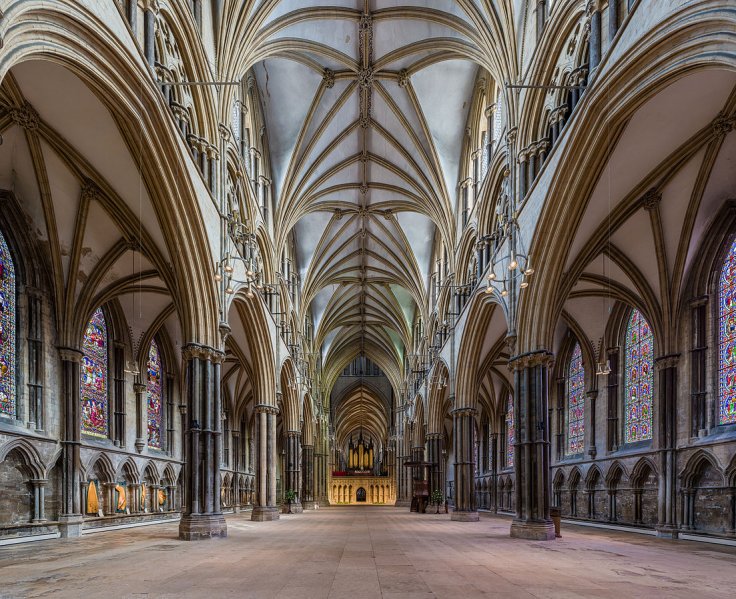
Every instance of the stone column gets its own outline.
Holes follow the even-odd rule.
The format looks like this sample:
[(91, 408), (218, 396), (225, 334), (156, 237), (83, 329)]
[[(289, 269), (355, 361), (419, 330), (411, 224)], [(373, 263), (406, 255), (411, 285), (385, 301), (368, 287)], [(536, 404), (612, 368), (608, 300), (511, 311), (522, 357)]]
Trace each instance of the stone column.
[(485, 113), (487, 121), (486, 148), (486, 168), (489, 168), (492, 160), (493, 147), (494, 121), (495, 104), (486, 108)]
[(150, 0), (144, 11), (144, 52), (147, 63), (153, 68), (155, 63), (155, 26), (156, 14), (158, 11), (158, 5), (156, 0)]
[(535, 180), (538, 172), (538, 162), (537, 149), (535, 144), (533, 144), (527, 149), (528, 161), (527, 174), (529, 187), (531, 187)]
[(135, 1), (129, 1), (126, 3), (124, 3), (124, 10), (126, 19), (131, 29), (133, 37), (136, 37), (137, 33), (137, 15), (138, 3)]
[(288, 490), (292, 490), (296, 492), (297, 496), (290, 506), (293, 513), (300, 513), (304, 510), (301, 501), (301, 489), (300, 480), (301, 470), (300, 459), (301, 435), (301, 431), (288, 431), (285, 436), (286, 454), (286, 465), (284, 494)]
[(677, 517), (676, 513), (677, 481), (676, 447), (677, 435), (677, 370), (679, 358), (679, 354), (660, 357), (655, 362), (655, 367), (658, 373), (658, 407), (657, 411), (658, 419), (658, 442), (660, 453), (658, 504), (658, 524), (656, 529), (658, 537), (677, 538)]
[(47, 479), (31, 479), (30, 481), (33, 491), (33, 516), (32, 523), (42, 523), (46, 521), (45, 512), (45, 488), (48, 481)]
[(276, 417), (278, 413), (278, 407), (260, 404), (256, 408), (257, 461), (256, 466), (256, 495), (255, 500), (256, 504), (253, 509), (251, 519), (255, 521), (268, 521), (280, 519), (276, 504), (276, 465), (277, 461), (276, 446)]
[(541, 38), (546, 20), (546, 0), (537, 0), (536, 18), (537, 41)]
[(166, 498), (166, 511), (176, 511), (176, 489), (177, 489), (176, 485), (167, 485), (166, 490), (167, 497)]
[(140, 506), (140, 483), (127, 483), (128, 501), (128, 508), (131, 514), (137, 514), (143, 511)]
[(618, 6), (618, 2), (615, 0), (609, 0), (608, 10), (609, 30), (609, 43), (612, 42), (617, 32), (620, 25), (619, 21)]
[(429, 488), (430, 498), (433, 492), (438, 489), (444, 495), (444, 482), (440, 480), (440, 446), (442, 437), (441, 433), (427, 433), (427, 444), (428, 452), (427, 461), (431, 463), (429, 471)]
[(62, 479), (62, 502), (59, 528), (62, 537), (77, 537), (81, 536), (83, 520), (81, 509), (81, 497), (79, 492), (81, 463), (80, 456), (81, 434), (80, 375), (80, 364), (82, 357), (82, 353), (74, 349), (66, 348), (60, 348), (62, 382), (61, 386), (63, 409), (63, 419), (61, 449)]
[(498, 433), (493, 432), (491, 435), (490, 444), (491, 442), (491, 473), (490, 496), (491, 506), (495, 514), (498, 510), (498, 494), (497, 490), (498, 484)]
[(455, 506), (451, 516), (452, 521), (479, 521), (476, 505), (474, 483), (474, 408), (459, 408), (452, 411), (453, 421), (453, 437), (455, 461), (454, 466), (455, 492)]
[(510, 365), (514, 372), (515, 387), (514, 418), (516, 428), (514, 462), (516, 481), (516, 515), (512, 523), (510, 532), (512, 537), (536, 540), (553, 540), (555, 536), (554, 527), (550, 517), (550, 452), (548, 410), (548, 371), (553, 358), (552, 354), (542, 349), (512, 358)]
[(301, 494), (302, 506), (306, 509), (314, 509), (315, 500), (314, 491), (314, 464), (315, 460), (314, 451), (314, 447), (310, 445), (302, 445), (302, 489)]
[(27, 426), (40, 432), (44, 430), (43, 389), (43, 374), (44, 370), (43, 347), (42, 301), (40, 292), (31, 288), (27, 288), (28, 308), (28, 380), (29, 418)]
[(588, 10), (590, 14), (589, 58), (589, 66), (591, 73), (599, 64), (601, 60), (601, 34), (602, 25), (601, 12), (596, 2), (590, 2)]
[(224, 355), (215, 349), (190, 343), (184, 349), (184, 358), (186, 362), (187, 381), (188, 425), (185, 434), (185, 445), (186, 451), (183, 478), (183, 512), (179, 527), (179, 537), (183, 540), (199, 540), (214, 537), (227, 537), (226, 523), (220, 507), (220, 468), (219, 459), (221, 443), (221, 386), (220, 381), (221, 365)]
[(520, 201), (524, 199), (527, 193), (528, 188), (527, 183), (527, 155), (525, 151), (521, 151), (518, 156), (519, 164), (519, 179), (518, 183), (519, 187), (519, 195)]
[(136, 433), (135, 448), (140, 454), (147, 445), (147, 413), (146, 390), (146, 385), (139, 382), (134, 384), (134, 390), (136, 397)]
[(590, 444), (588, 452), (589, 456), (593, 459), (597, 456), (596, 433), (596, 423), (597, 419), (596, 414), (596, 402), (598, 394), (598, 389), (594, 390), (591, 390), (586, 393), (587, 400), (589, 408), (591, 421), (589, 430)]

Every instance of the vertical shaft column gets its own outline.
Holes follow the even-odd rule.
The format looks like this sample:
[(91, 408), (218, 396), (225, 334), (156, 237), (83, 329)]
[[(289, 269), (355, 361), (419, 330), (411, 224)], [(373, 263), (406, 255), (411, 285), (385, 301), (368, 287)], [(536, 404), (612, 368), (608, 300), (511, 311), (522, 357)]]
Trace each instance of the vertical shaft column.
[(251, 519), (255, 521), (268, 521), (280, 519), (276, 503), (276, 417), (279, 409), (274, 406), (261, 404), (256, 407), (256, 475), (255, 479), (256, 487), (256, 504), (253, 509)]
[(658, 536), (668, 538), (677, 538), (677, 517), (676, 513), (677, 481), (676, 447), (677, 433), (677, 371), (679, 358), (679, 354), (666, 356), (656, 359), (655, 366), (658, 372), (658, 425), (659, 433), (658, 437), (660, 453), (658, 508), (658, 524), (656, 528)]
[(61, 537), (80, 537), (82, 530), (81, 498), (79, 482), (81, 466), (80, 453), (81, 436), (80, 375), (81, 352), (67, 348), (60, 348), (62, 376), (63, 418), (62, 455), (62, 502), (60, 519), (59, 517)]
[(134, 389), (136, 400), (136, 435), (135, 446), (138, 453), (141, 453), (147, 443), (147, 428), (146, 424), (147, 418), (147, 405), (145, 400), (146, 394), (146, 385), (139, 383), (134, 383)]
[(313, 508), (315, 500), (314, 483), (314, 461), (315, 463), (314, 447), (310, 445), (302, 445), (302, 482), (301, 501), (304, 508)]
[(156, 0), (150, 0), (144, 11), (144, 52), (146, 60), (149, 66), (153, 68), (155, 61), (155, 26), (156, 14), (158, 7)]
[(457, 521), (478, 521), (479, 517), (477, 512), (474, 488), (474, 408), (458, 408), (452, 411), (453, 421), (453, 437), (455, 461), (454, 465), (455, 491), (455, 507), (450, 519)]
[(301, 495), (302, 491), (300, 482), (301, 472), (300, 450), (301, 446), (301, 433), (298, 431), (288, 431), (286, 435), (286, 448), (287, 452), (286, 459), (286, 485), (285, 490), (293, 490), (297, 495), (291, 506), (292, 513), (300, 513), (304, 510), (301, 501)]
[(519, 169), (518, 182), (519, 196), (520, 200), (524, 199), (527, 193), (528, 188), (527, 181), (528, 174), (527, 176), (528, 165), (527, 161), (528, 157), (526, 151), (521, 151), (519, 154)]
[[(43, 370), (44, 366), (43, 353), (43, 339), (42, 302), (40, 293), (35, 289), (27, 288), (28, 306), (28, 366), (29, 416), (28, 427), (41, 432), (44, 428), (43, 397)], [(18, 409), (18, 413), (22, 413), (22, 410)]]
[(555, 538), (554, 528), (550, 516), (550, 483), (549, 479), (550, 455), (548, 404), (548, 369), (553, 357), (551, 353), (542, 350), (514, 357), (510, 363), (515, 375), (515, 390), (514, 415), (516, 426), (516, 437), (514, 465), (516, 480), (516, 515), (511, 526), (511, 537), (539, 540), (551, 540)]
[(590, 15), (589, 57), (590, 70), (591, 74), (600, 62), (602, 49), (601, 46), (602, 21), (601, 16), (601, 12), (594, 3), (594, 8)]
[(183, 540), (198, 540), (227, 536), (227, 528), (220, 506), (220, 467), (219, 458), (221, 443), (222, 413), (220, 391), (220, 367), (224, 355), (215, 349), (190, 343), (184, 349), (187, 372), (187, 407), (188, 423), (185, 435), (185, 451), (183, 512), (179, 527), (179, 538)]
[(494, 131), (494, 119), (495, 105), (491, 105), (485, 109), (485, 115), (487, 120), (486, 147), (486, 168), (488, 169), (492, 160), (493, 146), (494, 141), (493, 137)]

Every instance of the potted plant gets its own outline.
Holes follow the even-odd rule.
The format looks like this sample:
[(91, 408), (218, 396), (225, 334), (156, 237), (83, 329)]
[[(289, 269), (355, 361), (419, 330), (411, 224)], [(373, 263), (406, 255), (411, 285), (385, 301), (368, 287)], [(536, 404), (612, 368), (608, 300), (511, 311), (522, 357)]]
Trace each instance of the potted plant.
[(285, 497), (288, 503), (288, 513), (290, 514), (292, 513), (291, 506), (292, 502), (297, 498), (297, 495), (295, 491), (291, 489), (290, 489), (285, 492)]
[(431, 498), (432, 502), (436, 504), (436, 514), (439, 514), (439, 507), (441, 503), (442, 503), (444, 498), (442, 493), (439, 489), (435, 489), (432, 494)]

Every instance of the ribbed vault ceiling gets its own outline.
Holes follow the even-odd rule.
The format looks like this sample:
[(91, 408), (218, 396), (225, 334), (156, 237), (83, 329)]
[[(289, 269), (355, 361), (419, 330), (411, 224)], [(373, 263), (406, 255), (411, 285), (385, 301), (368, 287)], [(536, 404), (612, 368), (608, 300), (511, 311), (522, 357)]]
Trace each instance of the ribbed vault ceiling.
[(478, 67), (471, 59), (478, 35), (459, 2), (447, 1), (334, 0), (330, 2), (288, 0), (255, 3), (249, 17), (259, 24), (256, 55), (269, 56), (256, 62), (254, 70), (266, 118), (276, 210), (276, 242), (282, 248), (293, 231), (302, 284), (302, 306), (314, 315), (317, 343), (326, 359), (334, 345), (344, 357), (344, 347), (368, 348), (376, 362), (392, 361), (400, 370), (405, 347), (409, 347), (412, 319), (426, 304), (432, 244), (436, 234), (453, 246), (456, 197), (462, 143)]

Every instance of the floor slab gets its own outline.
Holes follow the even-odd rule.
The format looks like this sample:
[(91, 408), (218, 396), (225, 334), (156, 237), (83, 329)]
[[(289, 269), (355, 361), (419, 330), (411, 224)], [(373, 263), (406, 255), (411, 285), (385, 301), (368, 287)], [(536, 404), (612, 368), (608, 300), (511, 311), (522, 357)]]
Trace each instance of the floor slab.
[(100, 533), (79, 539), (52, 540), (0, 548), (0, 598), (76, 598), (100, 594), (109, 599), (221, 597), (284, 598), (466, 597), (551, 598), (675, 597), (730, 598), (736, 585), (736, 548), (685, 541), (670, 541), (636, 534), (571, 526), (563, 529), (563, 538), (549, 543), (509, 538), (509, 519), (483, 516), (479, 523), (452, 522), (447, 514), (412, 514), (406, 509), (364, 506), (326, 509), (295, 515), (283, 515), (279, 521), (254, 523), (247, 514), (228, 516), (228, 538), (197, 542), (178, 541), (176, 523)]

